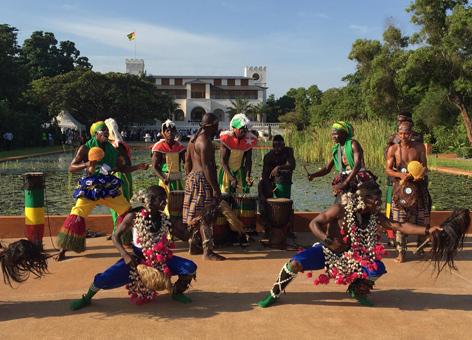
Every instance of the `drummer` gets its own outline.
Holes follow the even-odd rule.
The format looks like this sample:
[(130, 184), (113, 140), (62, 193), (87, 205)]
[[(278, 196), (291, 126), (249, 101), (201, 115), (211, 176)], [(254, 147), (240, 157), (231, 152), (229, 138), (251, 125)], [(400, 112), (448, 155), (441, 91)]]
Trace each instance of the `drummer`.
[[(185, 190), (185, 182), (183, 179), (182, 169), (181, 164), (185, 162), (186, 147), (181, 143), (175, 139), (177, 132), (176, 127), (174, 122), (168, 119), (162, 125), (162, 134), (164, 138), (159, 141), (152, 146), (152, 168), (154, 173), (158, 178), (158, 184), (165, 189), (168, 197), (170, 191)], [(166, 206), (165, 213), (169, 216), (168, 206)]]
[(292, 148), (285, 146), (284, 138), (280, 135), (276, 135), (273, 139), (273, 149), (263, 157), (263, 169), (258, 188), (259, 206), (259, 211), (261, 215), (261, 220), (266, 236), (268, 236), (268, 228), (270, 227), (267, 221), (266, 208), (266, 200), (269, 198), (286, 198), (291, 199), (291, 190), (274, 190), (275, 185), (274, 181), (281, 171), (291, 171), (295, 170), (296, 164)]

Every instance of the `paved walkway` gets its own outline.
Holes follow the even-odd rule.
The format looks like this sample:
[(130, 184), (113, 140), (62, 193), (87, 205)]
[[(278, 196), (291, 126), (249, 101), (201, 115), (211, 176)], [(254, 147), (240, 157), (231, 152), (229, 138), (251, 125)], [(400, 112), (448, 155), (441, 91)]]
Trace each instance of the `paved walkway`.
[[(50, 274), (40, 279), (31, 279), (13, 289), (4, 285), (0, 286), (0, 326), (2, 339), (181, 339), (349, 339), (469, 339), (472, 320), (472, 241), (468, 239), (465, 249), (458, 258), (458, 272), (445, 272), (435, 279), (427, 262), (418, 261), (409, 253), (410, 262), (399, 264), (393, 262), (394, 254), (385, 259), (388, 273), (378, 281), (371, 299), (376, 305), (372, 308), (363, 306), (345, 294), (346, 287), (333, 284), (325, 286), (313, 286), (313, 280), (302, 274), (288, 287), (287, 293), (272, 307), (264, 309), (258, 307), (257, 302), (266, 296), (282, 265), (296, 252), (265, 249), (257, 242), (246, 249), (232, 247), (219, 249), (229, 260), (222, 262), (204, 262), (200, 256), (189, 256), (199, 265), (197, 281), (187, 295), (193, 299), (192, 304), (184, 305), (172, 300), (168, 294), (159, 295), (156, 302), (140, 306), (130, 303), (125, 288), (98, 292), (90, 306), (74, 312), (68, 308), (71, 302), (86, 292), (94, 276), (118, 260), (118, 253), (110, 242), (101, 237), (87, 240), (88, 249), (82, 254), (73, 254), (63, 262), (49, 261)], [(315, 238), (309, 233), (297, 233), (297, 241), (304, 245), (312, 244)], [(188, 257), (184, 244), (178, 241), (176, 255)], [(45, 249), (52, 249), (50, 239), (45, 239)]]

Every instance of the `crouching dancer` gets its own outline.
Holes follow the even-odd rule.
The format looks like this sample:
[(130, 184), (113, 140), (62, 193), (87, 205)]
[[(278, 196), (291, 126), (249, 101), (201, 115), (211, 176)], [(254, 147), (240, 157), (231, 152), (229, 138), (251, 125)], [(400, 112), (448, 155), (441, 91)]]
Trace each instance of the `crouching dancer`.
[[(138, 304), (152, 301), (157, 294), (156, 290), (168, 289), (172, 294), (172, 299), (185, 303), (193, 301), (183, 294), (188, 288), (192, 280), (196, 278), (196, 264), (189, 260), (173, 255), (172, 250), (175, 246), (168, 238), (169, 230), (171, 223), (168, 217), (162, 212), (167, 204), (165, 188), (155, 185), (148, 188), (143, 195), (136, 194), (139, 200), (144, 202), (144, 207), (133, 208), (125, 217), (111, 237), (122, 258), (115, 264), (102, 273), (96, 275), (87, 293), (80, 299), (73, 302), (70, 307), (74, 310), (79, 309), (90, 303), (92, 297), (101, 289), (112, 289), (126, 285), (130, 299)], [(133, 238), (132, 249), (134, 254), (129, 254), (122, 245), (120, 236), (128, 230), (132, 230)], [(179, 275), (178, 279), (172, 287), (170, 280), (171, 275)], [(154, 272), (149, 275), (145, 275), (148, 269)]]
[[(373, 306), (372, 302), (366, 298), (378, 278), (386, 272), (384, 264), (380, 261), (385, 251), (379, 240), (378, 224), (382, 231), (395, 230), (408, 234), (425, 235), (432, 234), (431, 241), (436, 244), (432, 251), (432, 258), (439, 273), (446, 263), (452, 269), (454, 265), (450, 260), (459, 248), (470, 223), (469, 212), (465, 208), (458, 213), (467, 217), (454, 224), (454, 230), (450, 232), (443, 231), (435, 232), (443, 229), (439, 227), (423, 227), (410, 223), (401, 223), (390, 220), (380, 212), (382, 194), (377, 183), (370, 181), (359, 185), (357, 192), (344, 194), (342, 203), (336, 203), (327, 210), (319, 214), (310, 224), (310, 229), (322, 242), (295, 255), (290, 262), (284, 265), (269, 295), (257, 304), (264, 308), (273, 304), (288, 285), (297, 275), (301, 271), (326, 269), (314, 282), (316, 284), (327, 284), (332, 278), (338, 285), (348, 285), (348, 293), (364, 305)], [(444, 265), (438, 264), (445, 261)], [(446, 221), (441, 227), (445, 227)]]

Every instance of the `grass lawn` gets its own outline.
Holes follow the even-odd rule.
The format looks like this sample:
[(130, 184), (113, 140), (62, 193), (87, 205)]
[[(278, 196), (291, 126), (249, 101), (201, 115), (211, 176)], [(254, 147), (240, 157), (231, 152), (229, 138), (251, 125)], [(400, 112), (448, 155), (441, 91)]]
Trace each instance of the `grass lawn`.
[[(63, 146), (62, 145), (58, 145), (56, 146), (36, 147), (19, 149), (15, 149), (8, 151), (0, 151), (0, 159), (5, 158), (11, 157), (15, 157), (27, 155), (43, 153), (55, 151), (63, 150)], [(68, 150), (74, 149), (75, 148), (71, 145), (65, 145), (65, 149)]]
[(472, 159), (457, 159), (441, 158), (437, 158), (433, 156), (429, 156), (427, 160), (428, 162), (428, 166), (438, 166), (443, 167), (454, 168), (464, 170), (471, 170), (472, 172)]

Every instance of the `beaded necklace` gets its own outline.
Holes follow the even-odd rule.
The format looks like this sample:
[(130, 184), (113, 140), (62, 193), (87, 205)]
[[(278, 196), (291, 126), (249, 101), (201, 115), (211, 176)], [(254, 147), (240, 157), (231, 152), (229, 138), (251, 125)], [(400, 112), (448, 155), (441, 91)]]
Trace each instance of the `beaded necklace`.
[[(142, 253), (146, 260), (141, 260), (141, 264), (152, 267), (164, 273), (170, 277), (172, 274), (167, 265), (167, 261), (173, 257), (173, 253), (171, 249), (175, 248), (174, 242), (170, 241), (167, 236), (171, 225), (169, 218), (162, 212), (157, 213), (161, 219), (160, 227), (157, 232), (153, 231), (157, 229), (155, 224), (152, 220), (152, 216), (148, 210), (144, 209), (136, 214), (133, 227), (137, 230), (137, 244), (141, 244)], [(134, 301), (139, 305), (148, 302), (153, 301), (157, 295), (157, 292), (146, 288), (141, 279), (136, 269), (132, 268), (130, 272), (131, 283), (126, 286), (132, 303)]]
[(333, 278), (338, 285), (347, 285), (357, 279), (368, 278), (368, 274), (363, 270), (377, 270), (376, 260), (381, 260), (386, 251), (380, 243), (380, 236), (377, 231), (377, 225), (378, 223), (376, 214), (370, 214), (369, 220), (365, 229), (359, 227), (356, 223), (356, 212), (365, 209), (365, 205), (361, 197), (348, 192), (343, 198), (343, 204), (345, 207), (345, 217), (340, 231), (341, 235), (345, 235), (344, 226), (347, 226), (347, 235), (343, 238), (344, 244), (351, 240), (351, 245), (350, 249), (341, 254), (333, 252), (330, 248), (323, 246), (323, 252), (325, 256), (325, 273), (321, 274), (314, 282), (315, 285), (322, 284), (327, 284)]

